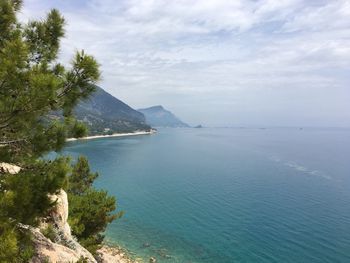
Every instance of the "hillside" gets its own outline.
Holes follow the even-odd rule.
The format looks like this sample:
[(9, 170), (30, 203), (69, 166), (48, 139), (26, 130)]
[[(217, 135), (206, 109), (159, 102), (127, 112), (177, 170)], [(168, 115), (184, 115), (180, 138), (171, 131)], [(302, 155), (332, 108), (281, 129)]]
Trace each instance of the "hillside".
[(161, 106), (155, 106), (147, 108), (137, 110), (142, 113), (143, 113), (146, 118), (146, 123), (154, 127), (189, 127), (189, 125), (183, 122), (171, 112), (165, 109)]
[(119, 100), (99, 87), (97, 87), (96, 92), (88, 99), (78, 104), (78, 106), (73, 110), (78, 120), (85, 122), (88, 126), (90, 135), (101, 134), (107, 134), (128, 132), (132, 132), (138, 130), (150, 130), (150, 126), (145, 123), (145, 116), (141, 113), (133, 109), (123, 102)]

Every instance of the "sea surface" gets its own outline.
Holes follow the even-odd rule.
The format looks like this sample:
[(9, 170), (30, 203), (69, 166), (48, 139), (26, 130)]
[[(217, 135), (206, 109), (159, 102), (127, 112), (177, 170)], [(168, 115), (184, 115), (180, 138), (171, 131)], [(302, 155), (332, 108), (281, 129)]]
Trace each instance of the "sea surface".
[(125, 216), (111, 224), (106, 233), (107, 239), (127, 248), (131, 253), (148, 261), (151, 256), (156, 257), (158, 263), (193, 262), (229, 263), (234, 262), (350, 262), (350, 129), (282, 128), (251, 128), (221, 129), (204, 128), (200, 129), (159, 129), (157, 134), (131, 137), (99, 139), (69, 143), (64, 152), (75, 156), (84, 155), (88, 157), (93, 170), (101, 173), (95, 187), (106, 189), (118, 198), (118, 209), (125, 211)]

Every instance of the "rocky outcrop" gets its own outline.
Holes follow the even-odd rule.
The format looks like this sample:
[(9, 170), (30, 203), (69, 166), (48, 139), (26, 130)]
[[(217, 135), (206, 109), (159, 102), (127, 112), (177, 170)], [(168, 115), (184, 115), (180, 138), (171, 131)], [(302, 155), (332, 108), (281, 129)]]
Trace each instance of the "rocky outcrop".
[(41, 228), (45, 228), (49, 224), (53, 224), (56, 233), (54, 242), (44, 236), (39, 229), (31, 229), (34, 237), (35, 251), (35, 256), (32, 260), (32, 263), (44, 262), (43, 260), (56, 263), (71, 262), (76, 262), (80, 259), (85, 259), (85, 262), (93, 263), (97, 262), (102, 263), (133, 263), (134, 261), (130, 260), (125, 252), (121, 248), (104, 246), (97, 251), (97, 261), (92, 255), (92, 254), (79, 244), (72, 235), (70, 227), (68, 223), (68, 201), (67, 194), (64, 190), (60, 190), (56, 195), (49, 196), (51, 200), (56, 203), (54, 208), (50, 213), (49, 220), (42, 223)]
[(60, 230), (61, 234), (61, 239), (72, 239), (71, 231), (70, 227), (68, 223), (68, 198), (67, 193), (63, 190), (62, 189), (55, 195), (53, 195), (49, 196), (52, 201), (55, 202), (55, 208), (51, 211), (50, 215), (50, 219), (55, 225), (56, 229)]
[[(48, 217), (42, 220), (41, 225), (37, 228), (21, 224), (17, 225), (22, 229), (31, 232), (32, 239), (34, 246), (34, 256), (29, 263), (40, 263), (44, 262), (57, 263), (74, 263), (84, 259), (83, 262), (94, 263), (137, 263), (129, 259), (126, 254), (121, 248), (115, 247), (115, 248), (104, 246), (99, 250), (97, 252), (96, 260), (90, 252), (80, 245), (71, 233), (71, 229), (68, 223), (68, 215), (69, 207), (67, 193), (61, 189), (57, 194), (48, 196), (55, 204), (54, 208), (50, 212)], [(0, 174), (4, 173), (16, 174), (22, 169), (18, 166), (6, 163), (0, 163)], [(54, 233), (49, 238), (43, 234), (50, 225)]]
[(66, 246), (53, 242), (42, 234), (39, 228), (35, 228), (25, 225), (21, 225), (20, 227), (27, 230), (31, 232), (34, 245), (35, 253), (34, 257), (31, 259), (30, 263), (40, 263), (44, 262), (57, 263), (76, 262), (80, 259), (85, 258), (89, 262), (97, 262), (88, 251), (87, 254), (81, 254), (80, 252)]
[(32, 263), (43, 262), (43, 258), (49, 262), (61, 263), (66, 262), (75, 262), (81, 259), (85, 259), (86, 262), (93, 263), (97, 262), (90, 252), (80, 245), (71, 234), (71, 230), (68, 221), (68, 201), (67, 194), (64, 190), (60, 190), (58, 194), (50, 196), (50, 199), (56, 203), (55, 207), (50, 213), (49, 219), (45, 222), (43, 222), (40, 228), (43, 229), (49, 225), (47, 224), (52, 224), (54, 228), (55, 234), (54, 242), (42, 234), (39, 229), (30, 229), (33, 234), (34, 239), (35, 253)]

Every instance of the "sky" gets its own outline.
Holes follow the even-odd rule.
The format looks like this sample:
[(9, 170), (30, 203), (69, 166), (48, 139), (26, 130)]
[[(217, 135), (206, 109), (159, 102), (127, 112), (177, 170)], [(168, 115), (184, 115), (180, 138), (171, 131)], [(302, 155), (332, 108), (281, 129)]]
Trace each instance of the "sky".
[(75, 51), (82, 49), (96, 58), (101, 65), (102, 79), (99, 85), (107, 91), (136, 109), (156, 105), (162, 105), (173, 112), (184, 121), (194, 125), (201, 124), (209, 126), (304, 126), (350, 127), (350, 0), (173, 0), (25, 0), (20, 16), (21, 21), (43, 18), (50, 8), (58, 8), (67, 21), (65, 37), (62, 41), (60, 60), (68, 64)]

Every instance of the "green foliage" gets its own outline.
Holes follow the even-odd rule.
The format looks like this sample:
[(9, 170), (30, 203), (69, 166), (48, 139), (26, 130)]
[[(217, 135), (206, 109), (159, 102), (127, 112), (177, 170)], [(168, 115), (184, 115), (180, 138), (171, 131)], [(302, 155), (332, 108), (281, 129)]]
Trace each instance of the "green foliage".
[(45, 228), (41, 230), (41, 232), (45, 237), (49, 239), (53, 242), (55, 242), (57, 235), (57, 233), (52, 223), (49, 223)]
[[(95, 252), (101, 244), (107, 224), (120, 217), (123, 213), (114, 213), (116, 206), (116, 200), (104, 191), (93, 189), (92, 184), (99, 174), (91, 172), (86, 158), (80, 157), (72, 168), (69, 158), (58, 158), (52, 161), (42, 160), (41, 157), (48, 152), (61, 150), (68, 136), (79, 137), (87, 135), (87, 128), (80, 122), (76, 121), (72, 115), (73, 108), (80, 100), (88, 98), (95, 89), (95, 84), (100, 76), (97, 61), (83, 51), (77, 52), (72, 61), (70, 68), (66, 69), (56, 61), (60, 46), (60, 40), (64, 35), (64, 19), (57, 10), (51, 10), (45, 19), (38, 21), (32, 21), (27, 25), (20, 25), (15, 17), (23, 2), (16, 0), (0, 0), (0, 161), (19, 165), (21, 169), (18, 174), (0, 174), (0, 262), (27, 262), (31, 257), (33, 252), (29, 236), (24, 230), (19, 228), (19, 223), (33, 226), (37, 226), (40, 218), (46, 216), (55, 203), (49, 198), (49, 194), (55, 194), (61, 188), (68, 188), (70, 207), (70, 221), (73, 233), (91, 252)], [(50, 240), (55, 238), (54, 227), (50, 225), (42, 231)], [(62, 112), (63, 118), (54, 117), (53, 112)]]
[(27, 233), (20, 231), (15, 227), (11, 225), (7, 225), (5, 228), (3, 224), (1, 229), (0, 227), (0, 263), (17, 263), (28, 262), (32, 257), (34, 252), (30, 238), (30, 237)]
[(66, 183), (67, 178), (66, 175), (70, 168), (68, 158), (59, 158), (53, 161), (45, 161), (41, 160), (37, 161), (33, 164), (27, 166), (16, 175), (6, 174), (0, 175), (0, 262), (26, 262), (25, 258), (29, 259), (32, 255), (32, 246), (29, 237), (26, 232), (18, 227), (18, 223), (37, 226), (39, 217), (45, 216), (54, 203), (49, 199), (48, 194), (53, 194)]
[(12, 258), (15, 258), (18, 254), (19, 250), (18, 245), (16, 232), (14, 230), (9, 227), (4, 229), (0, 232), (0, 262), (5, 262)]
[(22, 170), (17, 175), (4, 175), (0, 177), (1, 192), (0, 193), (1, 198), (0, 205), (0, 221), (9, 219), (10, 217), (12, 222), (18, 222), (30, 225), (37, 225), (37, 221), (39, 217), (45, 215), (54, 204), (47, 195), (56, 193), (59, 188), (66, 184), (66, 175), (69, 170), (69, 163), (67, 158), (58, 158), (52, 162), (40, 160)]
[(42, 21), (33, 21), (28, 24), (25, 29), (24, 34), (27, 44), (30, 55), (30, 60), (34, 63), (42, 62), (47, 63), (57, 58), (57, 56), (59, 49), (59, 39), (64, 36), (64, 32), (63, 27), (64, 23), (64, 19), (57, 10), (53, 9), (47, 16), (46, 20)]
[(72, 132), (71, 137), (76, 138), (80, 138), (86, 136), (87, 136), (88, 132), (88, 130), (87, 128), (82, 122), (76, 121), (73, 127), (73, 128)]
[(60, 40), (64, 34), (64, 19), (56, 9), (51, 11), (43, 21), (33, 21), (23, 26), (18, 24), (16, 20), (16, 11), (19, 5), (16, 1), (2, 0), (0, 6), (0, 22), (1, 26), (0, 35), (0, 126), (1, 138), (0, 159), (19, 162), (26, 158), (38, 158), (44, 153), (53, 150), (59, 150), (63, 147), (65, 139), (75, 128), (78, 132), (74, 132), (76, 136), (85, 135), (80, 125), (65, 121), (64, 118), (60, 120), (50, 120), (49, 116), (52, 111), (63, 110), (65, 118), (70, 118), (74, 106), (82, 99), (86, 99), (95, 89), (95, 84), (100, 76), (98, 65), (94, 58), (81, 51), (76, 53), (69, 69), (65, 69), (62, 65), (56, 62)]
[(81, 244), (94, 254), (101, 244), (104, 238), (102, 234), (105, 230), (108, 224), (114, 220), (122, 216), (122, 212), (114, 214), (113, 213), (116, 209), (116, 201), (115, 197), (109, 196), (106, 191), (97, 190), (92, 187), (93, 181), (98, 177), (98, 173), (91, 173), (87, 159), (84, 157), (79, 157), (78, 161), (73, 167), (73, 171), (69, 178), (68, 198), (69, 202), (69, 222), (72, 232), (78, 239)]
[(88, 190), (92, 188), (93, 181), (98, 177), (98, 173), (91, 173), (88, 161), (86, 157), (80, 156), (77, 161), (75, 165), (73, 166), (72, 173), (69, 178), (69, 193), (72, 194), (77, 195), (81, 195), (85, 194)]
[[(19, 223), (37, 226), (39, 218), (45, 216), (54, 203), (48, 198), (48, 194), (54, 194), (61, 188), (67, 186), (67, 175), (70, 171), (70, 161), (66, 158), (59, 158), (53, 161), (45, 161), (40, 158), (49, 151), (59, 151), (64, 146), (66, 137), (72, 134), (76, 137), (86, 135), (86, 129), (74, 119), (71, 113), (73, 108), (80, 100), (88, 98), (95, 88), (95, 84), (100, 76), (98, 65), (94, 58), (81, 51), (76, 53), (69, 68), (63, 67), (57, 60), (61, 39), (64, 35), (64, 19), (57, 10), (51, 10), (43, 20), (33, 21), (26, 25), (20, 24), (15, 16), (20, 9), (22, 1), (16, 0), (0, 0), (0, 161), (15, 164), (21, 167), (21, 171), (15, 175), (0, 173), (0, 262), (27, 262), (31, 255), (31, 249), (29, 237), (23, 230), (19, 229)], [(53, 111), (61, 111), (65, 113), (62, 119), (52, 118)]]
[[(116, 209), (115, 198), (108, 195), (105, 191), (101, 191), (90, 189), (85, 193), (79, 196), (75, 195), (71, 195), (69, 199), (70, 203), (71, 210), (72, 226), (73, 233), (79, 238), (87, 239), (89, 237), (104, 231), (107, 224), (111, 222), (118, 217), (115, 215), (110, 214)], [(75, 220), (78, 218), (80, 220)]]

